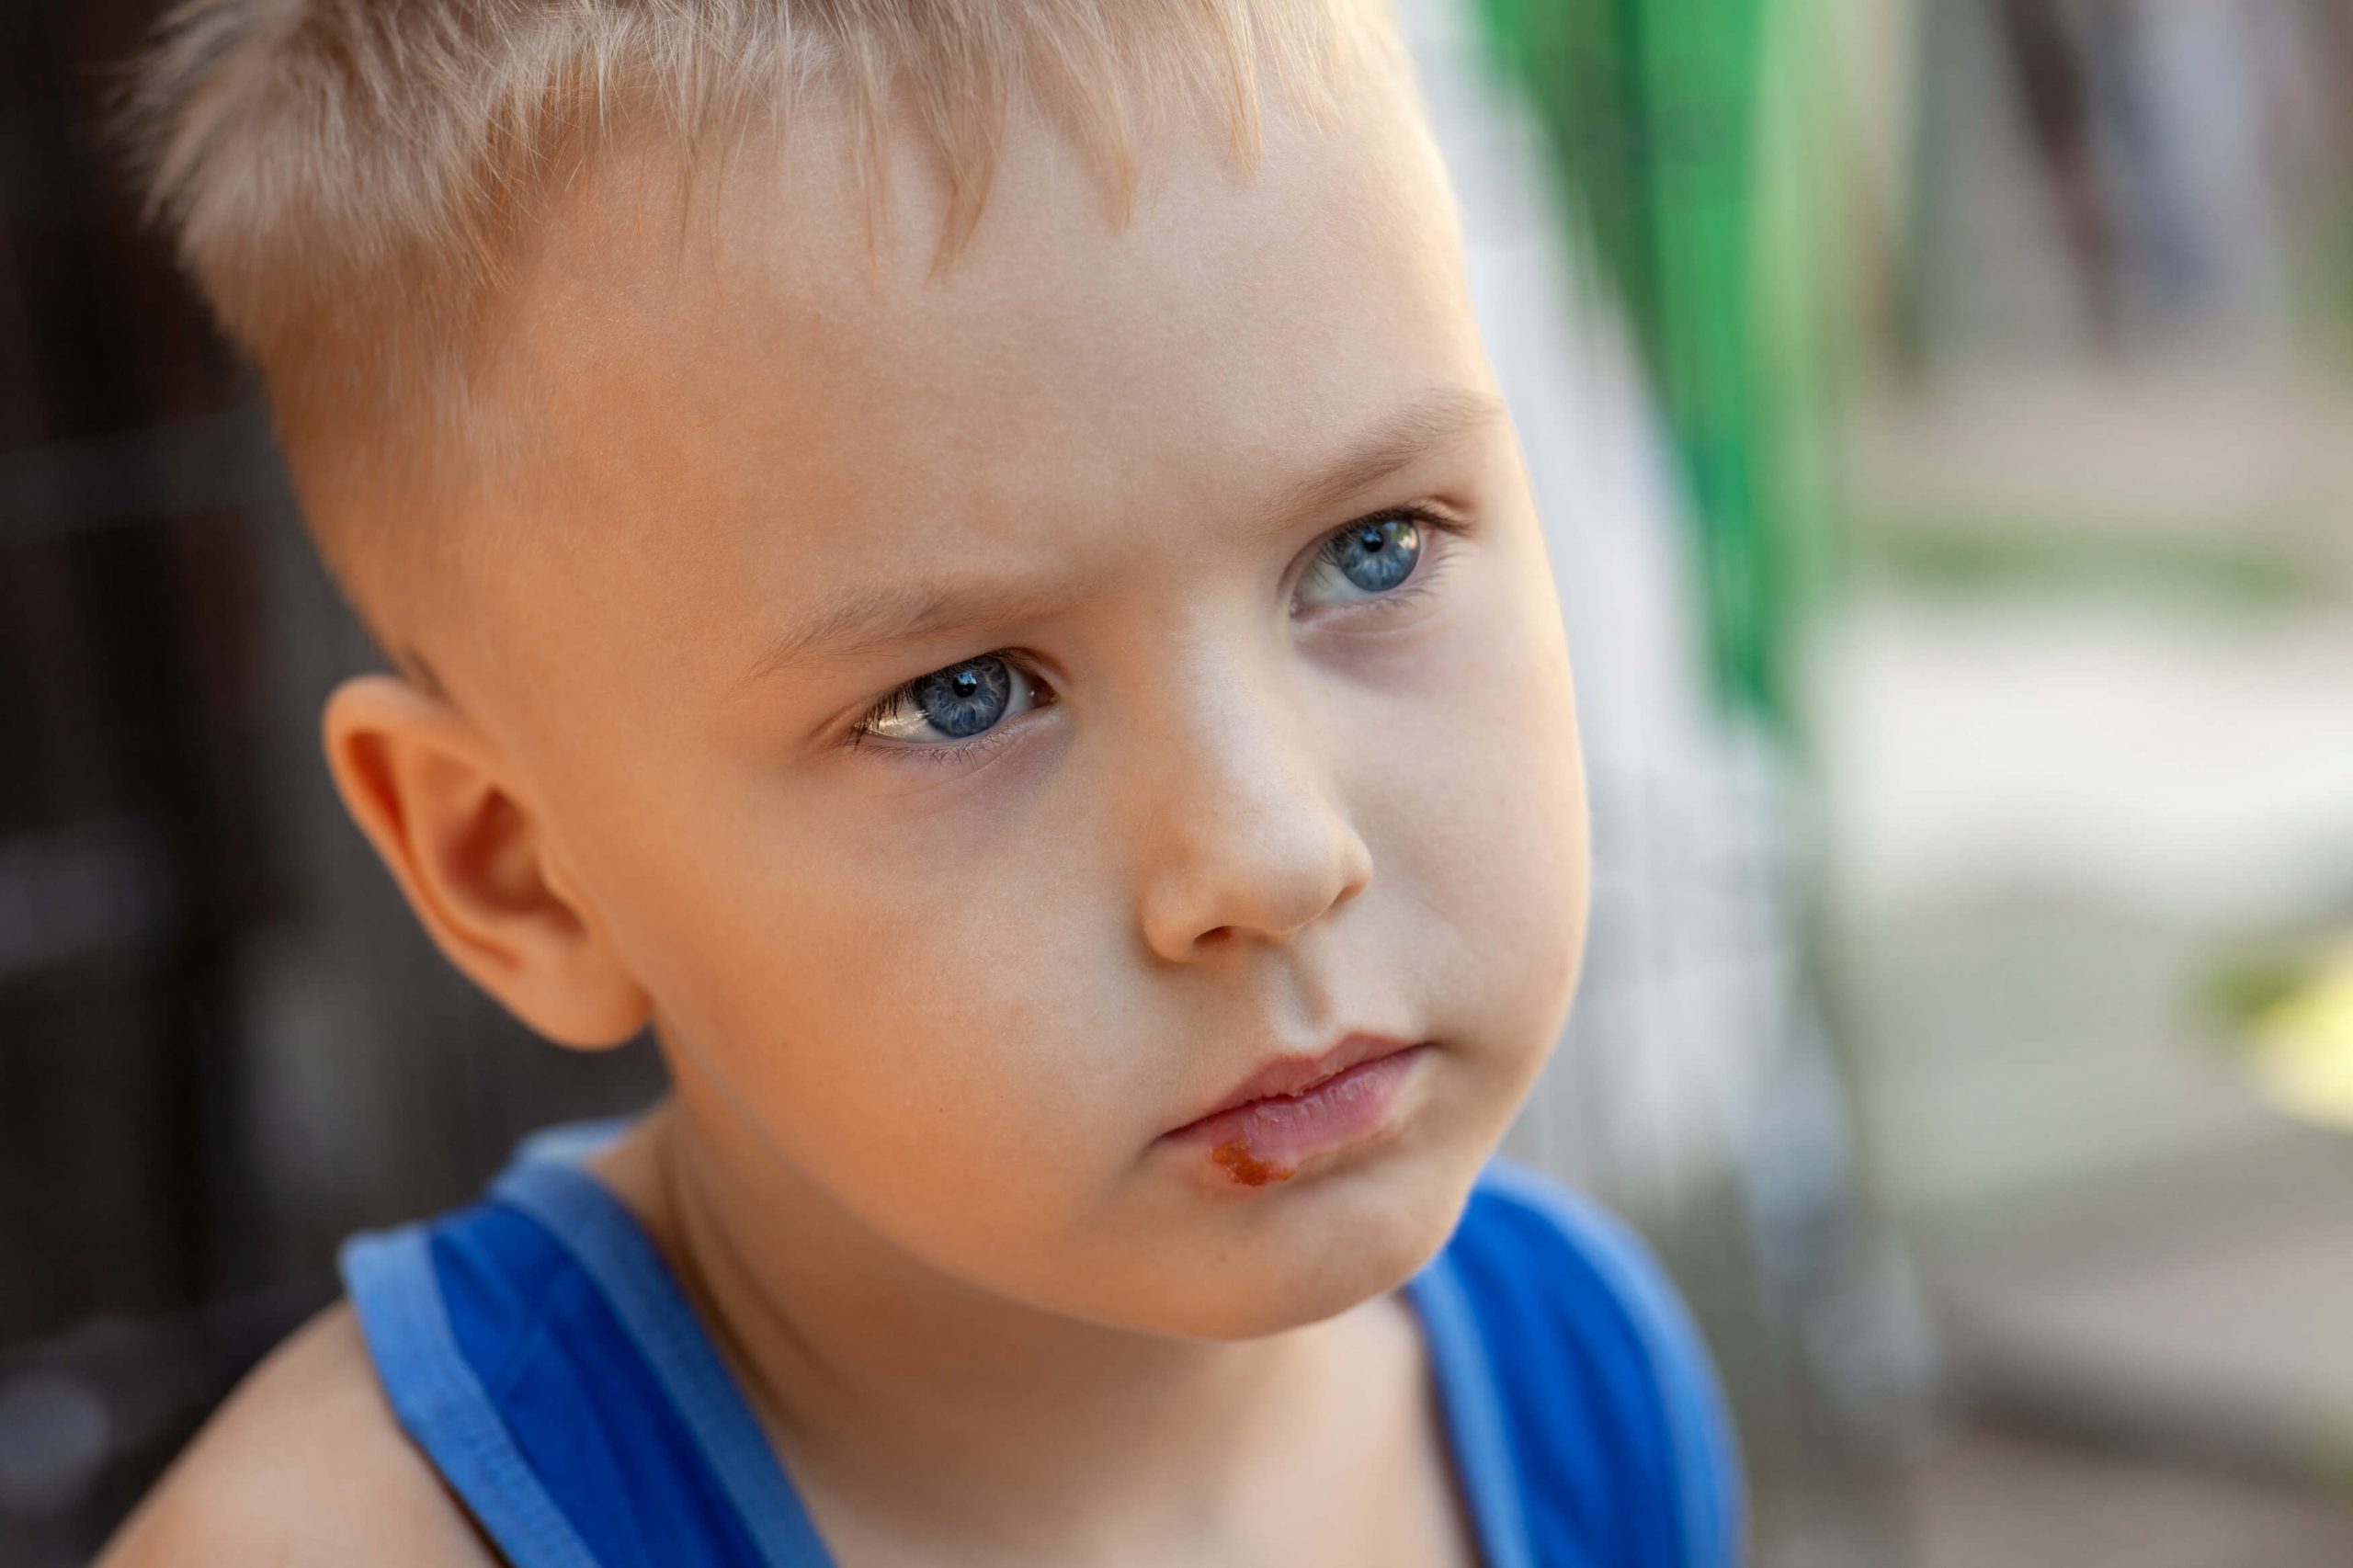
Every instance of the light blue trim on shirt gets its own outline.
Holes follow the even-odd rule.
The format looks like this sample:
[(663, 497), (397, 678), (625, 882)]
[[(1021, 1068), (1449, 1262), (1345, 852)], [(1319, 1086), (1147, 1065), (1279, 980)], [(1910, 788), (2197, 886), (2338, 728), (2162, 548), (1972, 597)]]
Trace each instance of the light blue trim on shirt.
[(1646, 1354), (1674, 1443), (1677, 1509), (1688, 1568), (1729, 1568), (1741, 1561), (1745, 1528), (1736, 1452), (1728, 1409), (1696, 1325), (1649, 1253), (1621, 1220), (1529, 1168), (1498, 1158), (1485, 1172), (1483, 1182), (1498, 1194), (1535, 1209), (1581, 1242), (1578, 1251), (1603, 1278), (1611, 1296), (1622, 1304)]
[(563, 1122), (545, 1126), (524, 1136), (517, 1146), (508, 1165), (533, 1161), (549, 1160), (574, 1164), (611, 1144), (641, 1118), (642, 1113), (633, 1112), (598, 1118)]
[(573, 1163), (572, 1152), (591, 1146), (585, 1139), (562, 1152), (532, 1153), (516, 1162), (492, 1185), (491, 1197), (517, 1208), (547, 1229), (587, 1272), (654, 1371), (731, 1501), (745, 1530), (770, 1568), (835, 1568), (834, 1561), (743, 1394), (665, 1264), (635, 1218), (599, 1180)]
[(597, 1568), (597, 1561), (544, 1489), (456, 1343), (423, 1229), (412, 1224), (394, 1231), (354, 1236), (339, 1251), (339, 1267), (384, 1386), (403, 1426), (431, 1459), (515, 1568)]
[(1435, 1369), (1451, 1448), (1468, 1499), (1485, 1568), (1536, 1568), (1509, 1442), (1491, 1366), (1468, 1301), (1450, 1263), (1442, 1253), (1405, 1283), (1404, 1292), (1421, 1322)]

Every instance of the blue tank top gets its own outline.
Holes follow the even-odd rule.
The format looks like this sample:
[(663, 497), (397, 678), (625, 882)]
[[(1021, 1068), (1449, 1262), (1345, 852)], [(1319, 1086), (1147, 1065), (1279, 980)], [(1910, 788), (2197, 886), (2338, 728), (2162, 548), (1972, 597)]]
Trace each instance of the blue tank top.
[[(646, 1232), (579, 1160), (619, 1123), (558, 1129), (528, 1142), (482, 1199), (449, 1215), (347, 1240), (339, 1265), (396, 1417), (514, 1568), (830, 1568), (833, 1560), (732, 1375)], [(1732, 1433), (1716, 1380), (1692, 1325), (1652, 1256), (1624, 1226), (1546, 1176), (1500, 1159), (1484, 1169), (1451, 1240), (1403, 1290), (1425, 1334), (1451, 1457), (1486, 1568), (1730, 1568), (1740, 1560), (1743, 1502)]]

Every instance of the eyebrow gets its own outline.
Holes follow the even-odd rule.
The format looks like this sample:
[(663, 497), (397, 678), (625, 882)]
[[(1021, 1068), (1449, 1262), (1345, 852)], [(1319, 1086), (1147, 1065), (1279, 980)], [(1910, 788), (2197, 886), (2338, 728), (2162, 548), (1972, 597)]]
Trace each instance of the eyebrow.
[(1322, 473), (1292, 487), (1266, 515), (1269, 529), (1285, 527), (1308, 517), (1337, 509), (1362, 492), (1504, 416), (1505, 403), (1493, 393), (1458, 386), (1443, 386), (1430, 391), (1384, 418), (1355, 441)]
[[(856, 587), (843, 592), (773, 641), (745, 672), (741, 684), (747, 687), (792, 665), (818, 658), (847, 661), (879, 650), (1038, 611), (1040, 596), (1027, 585), (922, 585), (898, 581)], [(1457, 385), (1435, 388), (1383, 418), (1345, 449), (1324, 471), (1289, 488), (1262, 515), (1262, 527), (1271, 532), (1339, 507), (1364, 491), (1504, 416), (1506, 405), (1495, 394)]]
[(745, 687), (790, 666), (820, 658), (847, 662), (881, 649), (935, 637), (969, 627), (1003, 621), (1026, 609), (1035, 613), (1040, 601), (1037, 592), (1017, 585), (977, 588), (966, 584), (928, 585), (896, 582), (849, 589), (832, 599), (814, 615), (779, 636), (746, 671), (741, 680)]

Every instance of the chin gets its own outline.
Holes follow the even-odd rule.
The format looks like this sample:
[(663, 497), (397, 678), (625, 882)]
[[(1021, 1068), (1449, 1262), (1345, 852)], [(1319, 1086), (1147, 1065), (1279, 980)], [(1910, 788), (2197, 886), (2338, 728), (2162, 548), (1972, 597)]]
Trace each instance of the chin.
[(1396, 1160), (1387, 1168), (1308, 1176), (1318, 1186), (1280, 1193), (1281, 1211), (1267, 1213), (1214, 1264), (1188, 1271), (1185, 1286), (1164, 1295), (1160, 1331), (1197, 1338), (1240, 1340), (1285, 1332), (1334, 1317), (1403, 1285), (1446, 1244), (1461, 1215), (1478, 1165), (1473, 1161), (1460, 1173), (1436, 1170), (1427, 1157)]

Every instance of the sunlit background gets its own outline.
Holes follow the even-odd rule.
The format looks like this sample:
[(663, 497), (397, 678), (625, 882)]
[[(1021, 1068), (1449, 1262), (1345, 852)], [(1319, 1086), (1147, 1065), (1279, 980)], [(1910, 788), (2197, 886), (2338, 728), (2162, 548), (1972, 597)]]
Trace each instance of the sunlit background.
[[(1694, 1301), (1733, 1389), (1755, 1491), (1755, 1561), (1779, 1568), (2286, 1568), (2353, 1562), (2353, 9), (2337, 0), (1401, 0), (1463, 203), (1473, 290), (1545, 512), (1577, 669), (1596, 809), (1596, 914), (1579, 1009), (1511, 1145), (1619, 1205), (1651, 1235)], [(536, 1042), (434, 953), (328, 787), (315, 736), (324, 692), (372, 658), (299, 533), (249, 379), (222, 351), (113, 176), (98, 108), (153, 0), (14, 0), (0, 16), (0, 1568), (81, 1563), (240, 1373), (331, 1292), (341, 1235), (464, 1200), (528, 1127), (642, 1102), (660, 1082), (648, 1050), (583, 1059)]]

